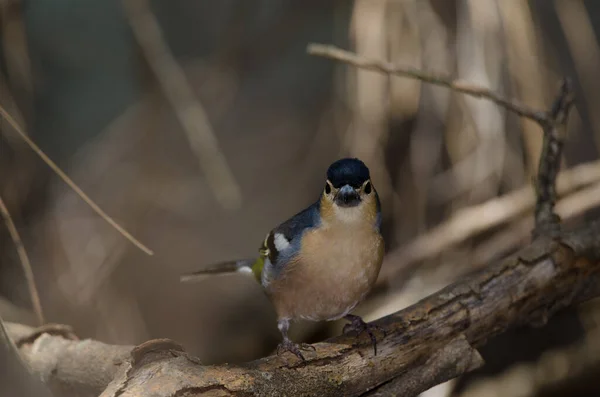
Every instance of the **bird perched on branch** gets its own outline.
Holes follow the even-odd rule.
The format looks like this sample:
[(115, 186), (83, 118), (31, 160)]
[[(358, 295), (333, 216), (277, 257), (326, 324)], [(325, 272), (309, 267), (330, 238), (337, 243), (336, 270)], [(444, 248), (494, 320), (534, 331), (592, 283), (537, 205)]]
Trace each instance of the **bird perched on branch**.
[(349, 314), (366, 296), (376, 281), (384, 256), (384, 242), (380, 233), (381, 213), (379, 197), (370, 179), (369, 169), (361, 160), (353, 158), (345, 158), (332, 163), (327, 171), (327, 180), (318, 200), (268, 233), (260, 249), (258, 258), (219, 263), (208, 268), (181, 276), (182, 281), (196, 281), (210, 275), (240, 272), (253, 275), (262, 286), (275, 308), (278, 319), (278, 327), (284, 339), (277, 348), (278, 353), (288, 350), (304, 361), (301, 349), (315, 348), (309, 345), (293, 343), (288, 336), (290, 322), (300, 319), (314, 321), (330, 321), (344, 318), (349, 321), (342, 332), (367, 332), (371, 339), (376, 354), (376, 339), (373, 332), (377, 327), (364, 322), (361, 317)]

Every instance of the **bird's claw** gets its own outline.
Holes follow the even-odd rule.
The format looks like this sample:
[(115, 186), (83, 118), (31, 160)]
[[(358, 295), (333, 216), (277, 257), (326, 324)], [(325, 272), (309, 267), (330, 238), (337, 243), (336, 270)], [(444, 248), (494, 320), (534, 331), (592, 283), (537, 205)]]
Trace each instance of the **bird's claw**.
[(277, 354), (279, 355), (284, 352), (288, 351), (296, 355), (301, 361), (306, 361), (304, 357), (301, 352), (301, 350), (311, 350), (316, 351), (315, 347), (309, 344), (303, 343), (298, 344), (293, 342), (289, 339), (286, 338), (278, 345), (277, 350)]
[(387, 336), (386, 330), (377, 325), (366, 323), (361, 317), (353, 315), (347, 315), (346, 318), (350, 322), (343, 327), (343, 333), (346, 334), (351, 332), (355, 332), (359, 335), (364, 332), (368, 334), (370, 338), (374, 348), (374, 355), (377, 355), (377, 340), (375, 335), (373, 331), (378, 331), (382, 333), (384, 338)]

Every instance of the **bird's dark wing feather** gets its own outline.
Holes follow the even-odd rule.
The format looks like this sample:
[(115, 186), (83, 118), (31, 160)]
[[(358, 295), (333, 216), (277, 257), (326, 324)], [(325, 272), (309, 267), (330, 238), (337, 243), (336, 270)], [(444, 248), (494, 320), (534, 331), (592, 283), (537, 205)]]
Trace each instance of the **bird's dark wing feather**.
[(292, 242), (295, 238), (299, 238), (304, 230), (315, 227), (320, 223), (319, 218), (319, 202), (317, 202), (295, 215), (291, 218), (274, 229), (272, 233), (281, 233), (288, 241)]
[[(298, 213), (285, 222), (273, 229), (266, 238), (262, 248), (263, 252), (267, 252), (270, 264), (265, 270), (275, 276), (284, 265), (296, 255), (300, 248), (301, 236), (307, 230), (318, 226), (320, 223), (319, 209), (320, 205), (318, 201), (299, 213)], [(282, 248), (281, 240), (281, 236), (285, 239), (284, 243), (285, 247)], [(278, 245), (278, 234), (280, 241)]]

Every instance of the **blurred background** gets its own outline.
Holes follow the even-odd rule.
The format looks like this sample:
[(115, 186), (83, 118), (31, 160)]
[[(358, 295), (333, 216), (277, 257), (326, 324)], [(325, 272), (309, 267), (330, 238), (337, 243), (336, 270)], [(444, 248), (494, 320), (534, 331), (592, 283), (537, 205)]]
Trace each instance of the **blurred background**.
[[(532, 226), (532, 187), (542, 141), (541, 128), (493, 104), (413, 80), (361, 71), (334, 61), (305, 54), (310, 42), (331, 43), (359, 54), (464, 79), (541, 110), (548, 109), (564, 75), (574, 79), (577, 99), (569, 121), (558, 210), (569, 229), (595, 218), (600, 200), (600, 91), (599, 2), (575, 0), (276, 0), (152, 0), (0, 0), (0, 104), (41, 148), (114, 219), (155, 252), (152, 257), (143, 253), (103, 220), (29, 149), (4, 117), (0, 123), (0, 194), (18, 229), (32, 265), (46, 321), (73, 325), (77, 335), (117, 344), (134, 344), (162, 336), (178, 341), (205, 363), (242, 362), (270, 354), (280, 340), (273, 309), (252, 279), (232, 276), (195, 284), (179, 284), (179, 275), (219, 261), (254, 256), (267, 231), (319, 197), (328, 164), (342, 156), (358, 156), (368, 164), (382, 201), (387, 255), (376, 290), (356, 312), (371, 320), (392, 313), (528, 243)], [(482, 370), (425, 392), (428, 397), (597, 396), (600, 391), (600, 311), (597, 302), (558, 314), (545, 327), (517, 329), (492, 340), (481, 350), (487, 364)], [(0, 314), (5, 320), (35, 325), (31, 299), (15, 245), (6, 227), (0, 227)], [(312, 342), (340, 332), (343, 322), (328, 324), (295, 324), (291, 337)]]

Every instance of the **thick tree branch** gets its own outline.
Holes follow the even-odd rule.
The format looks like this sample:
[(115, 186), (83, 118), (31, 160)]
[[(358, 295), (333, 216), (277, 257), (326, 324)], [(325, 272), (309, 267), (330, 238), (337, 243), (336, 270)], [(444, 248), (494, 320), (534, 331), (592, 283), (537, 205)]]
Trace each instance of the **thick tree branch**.
[[(123, 368), (115, 380), (101, 397), (143, 395), (145, 390), (153, 390), (157, 396), (167, 396), (189, 387), (189, 393), (218, 389), (224, 395), (251, 395), (270, 396), (281, 395), (282, 389), (295, 396), (356, 396), (400, 376), (404, 385), (414, 385), (411, 389), (416, 391), (429, 389), (447, 376), (423, 376), (433, 368), (444, 368), (451, 360), (443, 351), (452, 351), (448, 346), (463, 335), (470, 346), (477, 347), (509, 327), (527, 324), (542, 324), (559, 309), (600, 294), (600, 224), (595, 224), (561, 241), (538, 240), (525, 250), (499, 264), (485, 269), (471, 278), (448, 287), (412, 306), (375, 322), (389, 333), (380, 343), (380, 353), (374, 357), (367, 337), (361, 336), (357, 345), (354, 336), (340, 336), (314, 345), (318, 352), (304, 363), (298, 362), (293, 357), (268, 357), (243, 366), (200, 366), (187, 358), (171, 353), (155, 356), (155, 360), (142, 365), (129, 365)], [(452, 376), (468, 371), (468, 366), (463, 366), (462, 371), (455, 371)]]
[(23, 358), (36, 373), (50, 388), (55, 396), (66, 397), (97, 397), (106, 387), (116, 374), (121, 364), (130, 357), (133, 346), (114, 346), (91, 340), (78, 340), (69, 327), (52, 324), (37, 328), (11, 323), (6, 323), (7, 333), (18, 348)]
[[(153, 396), (198, 395), (210, 391), (215, 395), (244, 395), (277, 396), (284, 391), (293, 396), (357, 396), (384, 384), (380, 393), (406, 389), (405, 396), (412, 396), (442, 381), (469, 371), (482, 363), (474, 349), (484, 344), (492, 337), (511, 327), (529, 324), (541, 325), (558, 310), (600, 295), (600, 222), (555, 240), (538, 239), (525, 249), (502, 262), (484, 269), (474, 276), (450, 286), (408, 308), (376, 321), (388, 334), (379, 344), (379, 354), (375, 357), (367, 336), (345, 335), (315, 344), (316, 354), (307, 353), (307, 361), (303, 363), (288, 355), (267, 357), (241, 366), (224, 365), (204, 366), (184, 352), (181, 346), (169, 341), (151, 341), (133, 350), (129, 347), (112, 347), (95, 342), (70, 340), (45, 334), (20, 346), (29, 362), (44, 362), (35, 356), (44, 353), (53, 365), (45, 367), (45, 375), (66, 387), (75, 379), (81, 382), (93, 380), (81, 374), (80, 368), (87, 367), (90, 374), (102, 374), (101, 380), (108, 383), (116, 368), (113, 361), (128, 357), (102, 396), (145, 396), (151, 391)], [(99, 378), (85, 386), (96, 391), (100, 388)], [(471, 358), (466, 361), (457, 361), (457, 350)], [(102, 346), (88, 351), (81, 346), (85, 344)]]
[(464, 335), (462, 333), (428, 359), (423, 368), (416, 368), (398, 377), (378, 388), (372, 392), (366, 394), (366, 396), (377, 397), (394, 397), (415, 396), (427, 390), (431, 385), (440, 384), (461, 375), (466, 372), (474, 370), (484, 365), (483, 359), (477, 350), (472, 347), (466, 339)]

